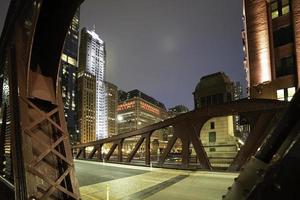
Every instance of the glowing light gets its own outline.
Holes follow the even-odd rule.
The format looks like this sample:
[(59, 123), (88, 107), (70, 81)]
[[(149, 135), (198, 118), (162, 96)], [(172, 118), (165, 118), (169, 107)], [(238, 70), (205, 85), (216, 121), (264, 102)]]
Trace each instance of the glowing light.
[(135, 101), (131, 101), (129, 102), (128, 102), (118, 105), (117, 111), (120, 111), (132, 108), (134, 108), (135, 105)]
[(118, 115), (117, 118), (118, 121), (123, 121), (124, 119), (125, 118), (121, 115)]
[(270, 58), (270, 53), (268, 49), (266, 47), (265, 50), (264, 48), (260, 54), (260, 62), (259, 79), (259, 83), (263, 83), (266, 82), (271, 81), (271, 75)]
[(140, 102), (141, 108), (153, 113), (159, 115), (160, 113), (159, 109), (155, 108), (155, 107), (143, 102)]

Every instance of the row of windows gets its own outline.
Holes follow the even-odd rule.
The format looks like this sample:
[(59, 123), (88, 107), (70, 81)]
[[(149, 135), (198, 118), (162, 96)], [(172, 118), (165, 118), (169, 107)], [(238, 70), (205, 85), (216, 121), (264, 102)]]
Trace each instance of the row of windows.
[(271, 11), (272, 19), (275, 19), (281, 16), (289, 13), (291, 9), (290, 8), (290, 1), (288, 0), (277, 0), (271, 3)]
[(277, 90), (277, 100), (286, 101), (290, 101), (294, 95), (296, 91), (295, 87), (291, 87), (289, 88), (285, 88)]

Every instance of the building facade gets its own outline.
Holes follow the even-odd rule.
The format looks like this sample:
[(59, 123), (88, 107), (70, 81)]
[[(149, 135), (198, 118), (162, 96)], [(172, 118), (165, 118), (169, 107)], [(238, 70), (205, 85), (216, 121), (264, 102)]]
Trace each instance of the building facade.
[(78, 129), (77, 122), (77, 93), (76, 89), (77, 85), (78, 59), (78, 54), (79, 32), (79, 28), (80, 10), (78, 9), (72, 21), (67, 34), (64, 45), (63, 52), (61, 58), (61, 69), (60, 74), (61, 80), (62, 96), (64, 104), (65, 117), (67, 122), (68, 131), (70, 135), (70, 139), (71, 143), (75, 143), (79, 141)]
[[(105, 78), (105, 72), (106, 58), (105, 45), (98, 35), (94, 30), (88, 30), (84, 27), (81, 32), (80, 50), (79, 59), (79, 69), (78, 78), (86, 79), (88, 80), (81, 80), (80, 90), (82, 90), (80, 94), (85, 95), (84, 89), (87, 89), (90, 93), (90, 88), (94, 88), (94, 103), (91, 99), (89, 103), (88, 98), (84, 96), (79, 98), (82, 101), (80, 106), (84, 106), (95, 107), (94, 111), (91, 111), (90, 116), (95, 112), (95, 127), (94, 136), (89, 138), (86, 142), (101, 139), (107, 137), (107, 106), (105, 84), (104, 82)], [(89, 122), (84, 120), (84, 113), (82, 112), (79, 117), (80, 130), (81, 138), (85, 138), (86, 128), (91, 128), (93, 131), (93, 127), (88, 125)], [(85, 108), (79, 108), (84, 112)], [(83, 84), (90, 84), (86, 85)], [(88, 104), (91, 103), (92, 105)]]
[(107, 109), (107, 113), (108, 131), (108, 135), (109, 137), (115, 135), (117, 135), (118, 131), (117, 126), (117, 115), (118, 97), (118, 87), (115, 85), (109, 82), (105, 82), (106, 92)]
[(124, 96), (119, 96), (119, 104), (117, 109), (118, 117), (117, 115), (118, 125), (118, 133), (130, 132), (141, 128), (161, 121), (167, 118), (167, 112), (165, 106), (160, 102), (142, 92), (138, 90), (134, 90), (129, 92)]
[[(221, 117), (213, 118), (209, 119), (203, 126), (200, 133), (200, 138), (211, 163), (213, 167), (217, 167), (224, 168), (228, 167), (231, 163), (236, 155), (238, 150), (237, 138), (234, 136), (235, 132), (234, 116), (225, 116)], [(222, 72), (217, 73), (202, 77), (195, 90), (194, 95), (195, 109), (200, 109), (207, 106), (212, 105), (221, 104), (232, 101), (234, 97), (234, 85), (227, 75)]]
[(80, 143), (84, 143), (97, 140), (96, 139), (96, 85), (96, 80), (95, 76), (87, 72), (85, 72), (80, 74), (78, 78), (78, 122), (80, 137)]
[[(164, 104), (158, 101), (142, 92), (138, 90), (133, 90), (129, 92), (120, 92), (119, 103), (117, 110), (118, 115), (117, 116), (118, 130), (118, 134), (120, 134), (133, 131), (162, 121), (168, 117), (168, 114), (164, 105)], [(166, 146), (166, 141), (164, 141), (165, 136), (167, 136), (168, 130), (163, 129), (153, 132), (151, 139), (151, 153), (157, 153), (159, 148)], [(139, 137), (132, 137), (132, 138), (125, 140), (123, 147), (124, 147), (125, 151), (131, 151), (134, 147)], [(141, 146), (141, 151), (143, 151), (145, 147)]]
[(284, 100), (289, 101), (300, 86), (299, 77), (300, 79), (300, 4), (298, 0), (264, 0), (258, 1), (248, 0), (244, 0), (244, 14), (243, 18), (245, 27), (243, 33), (243, 39), (245, 55), (244, 64), (247, 75), (248, 85), (248, 95), (252, 98), (262, 98)]

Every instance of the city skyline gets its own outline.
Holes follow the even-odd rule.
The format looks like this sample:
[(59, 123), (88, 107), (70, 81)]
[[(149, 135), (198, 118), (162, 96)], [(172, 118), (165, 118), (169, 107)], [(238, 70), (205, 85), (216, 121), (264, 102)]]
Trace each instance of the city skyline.
[[(243, 57), (241, 32), (242, 28), (242, 1), (236, 0), (229, 2), (219, 2), (215, 6), (214, 2), (206, 2), (192, 1), (188, 2), (176, 1), (153, 2), (129, 0), (125, 2), (119, 1), (115, 2), (105, 1), (85, 1), (80, 8), (82, 13), (80, 26), (91, 28), (95, 25), (96, 31), (106, 43), (107, 49), (107, 80), (115, 84), (121, 89), (128, 91), (135, 89), (139, 89), (165, 103), (168, 108), (182, 103), (193, 110), (193, 93), (196, 85), (202, 76), (220, 71), (224, 71), (232, 80), (239, 81), (245, 86), (245, 73), (243, 67)], [(1, 10), (6, 8), (9, 1), (0, 3)], [(0, 22), (0, 31), (4, 20), (5, 12), (1, 12), (3, 16)]]

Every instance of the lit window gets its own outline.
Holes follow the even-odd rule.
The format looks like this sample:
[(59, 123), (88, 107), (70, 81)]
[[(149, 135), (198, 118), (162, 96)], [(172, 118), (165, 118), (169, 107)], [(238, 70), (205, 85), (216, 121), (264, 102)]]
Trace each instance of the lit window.
[(274, 2), (271, 4), (272, 18), (273, 19), (274, 19), (278, 17), (279, 16), (278, 7), (278, 2)]
[(290, 11), (290, 7), (288, 4), (286, 7), (285, 5), (282, 9), (282, 14), (284, 15), (289, 13)]
[(272, 19), (274, 19), (286, 14), (290, 13), (290, 1), (288, 0), (278, 0), (271, 3), (271, 11)]
[(67, 55), (66, 54), (62, 54), (61, 59), (66, 62), (67, 62)]
[(291, 101), (291, 100), (296, 92), (296, 88), (294, 87), (289, 87), (291, 88), (286, 88), (277, 90), (277, 99), (283, 101)]
[(279, 89), (281, 90), (277, 90), (277, 100), (285, 101), (284, 100), (284, 89)]
[(274, 11), (272, 13), (272, 19), (274, 19), (278, 17), (279, 15), (278, 10)]
[(73, 58), (72, 57), (68, 57), (68, 63), (74, 66), (78, 65), (77, 64), (77, 61)]
[(287, 89), (288, 93), (287, 91), (288, 95), (288, 101), (292, 101), (291, 100), (296, 92), (296, 91), (295, 87), (292, 87)]

